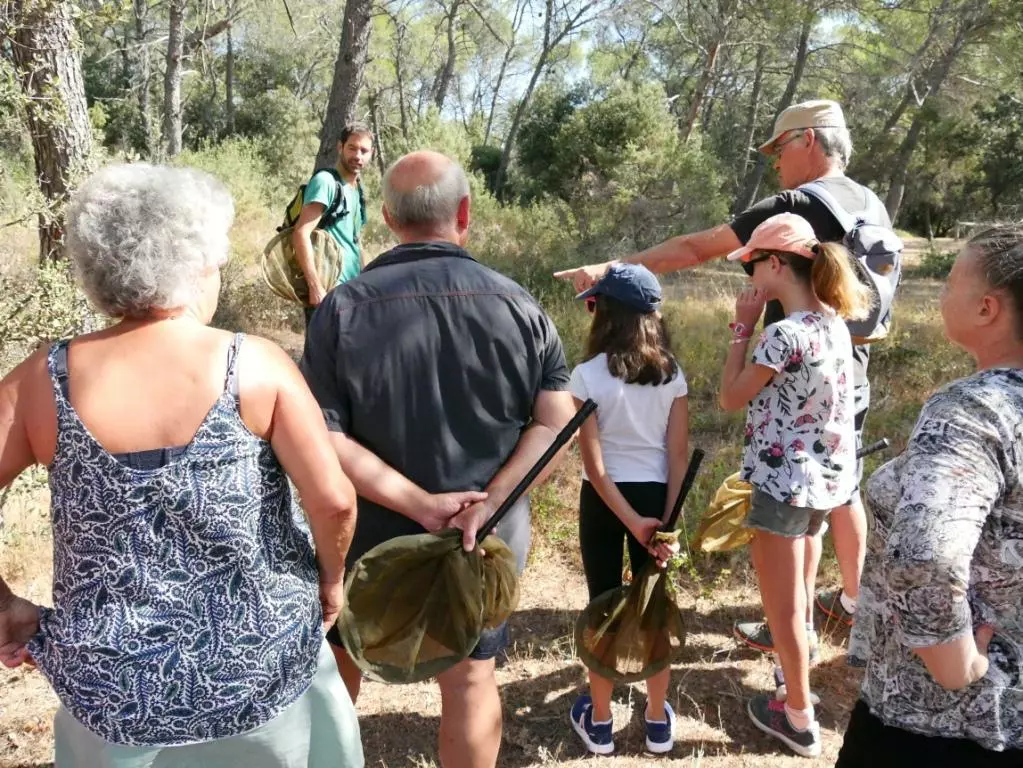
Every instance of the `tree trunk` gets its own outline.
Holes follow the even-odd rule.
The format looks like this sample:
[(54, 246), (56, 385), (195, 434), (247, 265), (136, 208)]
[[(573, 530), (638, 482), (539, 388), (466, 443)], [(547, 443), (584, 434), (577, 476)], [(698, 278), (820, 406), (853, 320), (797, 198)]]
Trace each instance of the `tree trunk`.
[(152, 119), (150, 98), (151, 72), (151, 62), (146, 24), (148, 13), (147, 0), (133, 0), (133, 7), (135, 19), (135, 39), (137, 47), (137, 62), (139, 82), (138, 99), (139, 110), (142, 121), (146, 158), (152, 157), (154, 150), (153, 123)]
[(888, 212), (890, 220), (895, 223), (904, 195), (908, 167), (915, 149), (918, 143), (923, 126), (923, 110), (917, 112), (907, 134), (902, 143), (896, 156), (890, 186), (885, 201), (885, 206)]
[(63, 209), (71, 190), (81, 175), (85, 172), (92, 147), (92, 133), (88, 114), (81, 66), (80, 45), (73, 22), (71, 4), (62, 0), (20, 0), (7, 8), (14, 17), (6, 19), (6, 36), (15, 72), (26, 100), (25, 109), (33, 148), (37, 181), (48, 205), (47, 210), (39, 214), (40, 260), (57, 260), (63, 257)]
[[(988, 0), (980, 0), (954, 10), (957, 24), (955, 35), (942, 57), (935, 61), (929, 71), (926, 86), (928, 97), (935, 95), (939, 92), (948, 76), (955, 61), (976, 35), (991, 25), (995, 17)], [(918, 109), (908, 132), (898, 150), (890, 177), (890, 185), (884, 204), (894, 225), (903, 200), (908, 169), (923, 127), (923, 111)]]
[(716, 40), (708, 47), (704, 65), (696, 85), (682, 134), (682, 142), (688, 142), (691, 138), (700, 114), (701, 108), (711, 83), (720, 47), (720, 41)]
[(336, 64), (324, 122), (320, 134), (320, 147), (316, 158), (315, 169), (335, 166), (337, 161), (337, 147), (342, 129), (356, 118), (359, 93), (362, 86), (369, 44), (371, 25), (372, 0), (347, 0), (342, 25), (342, 32)]
[[(235, 61), (232, 30), (229, 26), (226, 32), (225, 80), (225, 97), (226, 129), (227, 135), (233, 135), (235, 131), (234, 86), (234, 67)], [(229, 4), (228, 9), (230, 14), (231, 5)]]
[(546, 0), (545, 5), (544, 28), (541, 51), (526, 89), (516, 107), (503, 147), (499, 165), (495, 177), (495, 196), (501, 198), (512, 151), (518, 130), (537, 84), (548, 64), (551, 53), (566, 37), (579, 27), (585, 14), (596, 4), (596, 0), (592, 0), (583, 6), (572, 16), (564, 20), (564, 24), (556, 32), (554, 26), (555, 0)]
[(436, 86), (434, 90), (434, 103), (438, 110), (442, 110), (454, 73), (457, 60), (456, 28), (457, 14), (462, 0), (453, 0), (452, 4), (447, 17), (447, 56), (443, 67), (438, 76)]
[[(888, 116), (881, 132), (882, 137), (888, 135), (899, 122), (902, 116), (912, 103), (917, 101), (919, 95), (915, 90), (913, 79), (921, 62), (933, 45), (938, 34), (948, 22), (947, 16), (949, 11), (950, 0), (945, 0), (939, 8), (934, 10), (931, 15), (927, 36), (910, 61), (907, 71), (907, 82), (902, 99), (894, 111)], [(923, 100), (927, 97), (929, 91), (925, 90)]]
[[(516, 47), (516, 41), (528, 4), (528, 0), (518, 0), (512, 22), (510, 38), (505, 46), (505, 51), (499, 71), (497, 81), (494, 87), (487, 119), (483, 143), (485, 145), (489, 144), (500, 93), (506, 74)], [(496, 33), (493, 33), (495, 38), (502, 42)]]
[(491, 134), (499, 96), (510, 60), (513, 54), (515, 42), (513, 37), (507, 48), (500, 67), (496, 84), (494, 88), (487, 120), (483, 144), (488, 144)]
[[(794, 65), (786, 89), (777, 105), (772, 121), (772, 125), (782, 111), (791, 105), (804, 72), (807, 60), (809, 40), (817, 15), (816, 6), (812, 4), (807, 7), (800, 32)], [(762, 153), (758, 153), (757, 161), (748, 178), (741, 193), (735, 203), (735, 211), (742, 211), (750, 207), (755, 199), (767, 168), (768, 158)]]
[(374, 155), (382, 177), (387, 167), (386, 150), (379, 117), (378, 93), (371, 93), (368, 98), (371, 126), (375, 139)]
[(406, 26), (395, 17), (391, 17), (396, 29), (395, 38), (395, 78), (398, 98), (399, 114), (399, 124), (403, 139), (407, 142), (409, 138), (409, 129), (408, 108), (406, 100), (404, 76), (404, 71), (402, 65), (403, 47)]
[(186, 0), (170, 0), (169, 19), (169, 32), (164, 83), (164, 116), (163, 129), (166, 154), (170, 157), (176, 156), (182, 150), (182, 124), (181, 91), (185, 18), (187, 9)]
[[(742, 164), (735, 176), (736, 180), (745, 180), (748, 173), (751, 161), (751, 152), (756, 152), (753, 146), (756, 129), (763, 82), (763, 70), (766, 63), (765, 59), (768, 49), (766, 45), (758, 46), (753, 83), (746, 118), (746, 127), (743, 144), (744, 150)], [(733, 215), (741, 211), (733, 208)]]
[(504, 143), (498, 168), (495, 177), (495, 194), (499, 199), (503, 199), (504, 184), (514, 143), (519, 127), (524, 116), (533, 92), (546, 65), (551, 50), (545, 45), (525, 91), (516, 108)]
[[(987, 24), (988, 18), (985, 13), (988, 3), (979, 3), (977, 15), (969, 15), (963, 18), (954, 38), (943, 56), (932, 64), (926, 83), (926, 94), (931, 95), (937, 94), (947, 78), (955, 61), (970, 41), (972, 35)], [(884, 204), (894, 225), (904, 197), (906, 178), (913, 153), (918, 143), (923, 126), (923, 109), (918, 109), (896, 155), (890, 177), (890, 185)]]

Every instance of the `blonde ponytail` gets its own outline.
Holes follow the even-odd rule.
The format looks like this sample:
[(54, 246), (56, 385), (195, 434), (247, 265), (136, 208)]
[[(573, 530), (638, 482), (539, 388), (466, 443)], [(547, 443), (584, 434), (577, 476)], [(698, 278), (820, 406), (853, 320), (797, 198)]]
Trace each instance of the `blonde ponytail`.
[(819, 243), (815, 248), (816, 255), (812, 262), (811, 275), (811, 284), (819, 300), (831, 307), (844, 319), (860, 320), (868, 317), (873, 301), (873, 297), (869, 289), (859, 280), (851, 263), (851, 257), (847, 249), (840, 243)]

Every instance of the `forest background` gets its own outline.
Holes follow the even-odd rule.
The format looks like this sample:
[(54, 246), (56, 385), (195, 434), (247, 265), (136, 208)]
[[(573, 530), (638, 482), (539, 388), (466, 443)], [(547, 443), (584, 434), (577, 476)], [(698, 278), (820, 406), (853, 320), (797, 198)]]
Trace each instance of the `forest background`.
[[(62, 249), (62, 209), (77, 184), (93, 169), (117, 161), (167, 162), (203, 168), (228, 184), (237, 212), (216, 325), (270, 336), (297, 357), (302, 345), (302, 311), (274, 297), (262, 282), (257, 262), (297, 187), (317, 168), (334, 163), (338, 132), (349, 119), (365, 120), (376, 133), (378, 153), (365, 179), (371, 212), (363, 244), (370, 258), (394, 244), (379, 215), (379, 172), (407, 150), (431, 147), (456, 157), (471, 173), (474, 218), (469, 247), (477, 258), (525, 284), (557, 322), (571, 364), (580, 361), (588, 318), (551, 271), (635, 252), (673, 235), (716, 225), (777, 189), (777, 179), (755, 147), (769, 136), (775, 115), (792, 103), (811, 98), (835, 98), (844, 108), (855, 146), (848, 174), (878, 192), (909, 247), (892, 336), (872, 350), (872, 405), (866, 438), (890, 437), (895, 451), (905, 444), (922, 401), (941, 383), (970, 371), (969, 361), (942, 339), (936, 298), (960, 240), (984, 221), (1023, 219), (1023, 3), (1018, 0), (259, 0), (0, 0), (0, 375), (39, 345), (101, 324), (71, 280)], [(501, 676), (508, 719), (503, 766), (561, 763), (581, 756), (562, 720), (580, 679), (571, 644), (571, 622), (585, 600), (574, 528), (579, 467), (576, 456), (533, 496), (535, 543), (516, 629), (519, 640)], [(744, 552), (710, 558), (691, 552), (678, 577), (691, 638), (671, 700), (680, 716), (686, 766), (788, 765), (790, 759), (746, 726), (742, 703), (750, 688), (769, 686), (770, 666), (756, 655), (736, 651), (728, 639), (732, 619), (757, 617), (759, 609)], [(742, 415), (721, 413), (715, 395), (734, 296), (744, 279), (741, 271), (716, 264), (666, 278), (665, 315), (690, 386), (692, 440), (709, 454), (685, 516), (690, 532), (716, 485), (738, 465)], [(0, 570), (20, 594), (49, 602), (50, 550), (45, 471), (37, 468), (0, 493)], [(386, 690), (369, 686), (359, 704), (367, 752), (386, 765), (430, 765), (437, 704), (429, 688)], [(0, 765), (47, 765), (54, 698), (38, 675), (21, 671), (0, 678)], [(825, 691), (826, 760), (834, 758), (857, 677), (841, 663), (844, 633), (831, 631), (813, 687)], [(634, 722), (628, 738), (643, 741)]]

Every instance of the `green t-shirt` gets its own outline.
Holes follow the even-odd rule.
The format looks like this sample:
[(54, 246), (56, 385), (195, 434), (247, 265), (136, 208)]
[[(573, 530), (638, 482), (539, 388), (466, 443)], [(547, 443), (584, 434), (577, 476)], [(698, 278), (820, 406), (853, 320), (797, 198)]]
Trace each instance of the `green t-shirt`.
[[(343, 184), (342, 189), (347, 201), (348, 214), (335, 221), (333, 225), (323, 228), (333, 237), (340, 247), (343, 261), (337, 284), (346, 282), (361, 273), (361, 261), (359, 239), (362, 221), (362, 214), (357, 186), (353, 184)], [(336, 194), (337, 184), (334, 176), (328, 171), (319, 171), (312, 178), (305, 188), (303, 204), (319, 203), (329, 210)], [(339, 212), (344, 209), (344, 203), (337, 208)]]

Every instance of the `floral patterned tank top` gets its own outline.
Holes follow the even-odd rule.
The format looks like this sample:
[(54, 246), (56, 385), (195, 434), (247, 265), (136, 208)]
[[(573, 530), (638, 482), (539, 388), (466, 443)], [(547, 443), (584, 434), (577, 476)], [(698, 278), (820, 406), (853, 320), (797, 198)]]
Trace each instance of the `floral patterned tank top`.
[(268, 442), (253, 435), (240, 419), (235, 362), (243, 336), (239, 333), (231, 344), (225, 388), (186, 447), (172, 450), (163, 465), (134, 464), (108, 453), (90, 433), (67, 398), (66, 341), (50, 349), (49, 366), (57, 412), (57, 448), (49, 471), (54, 555), (53, 608), (41, 610), (40, 630), (27, 647), (66, 708), (87, 729), (114, 744), (165, 746), (195, 743), (241, 734), (273, 719), (306, 690), (313, 677), (322, 640), (317, 571), (309, 531), (301, 510), (294, 504), (286, 476)]

